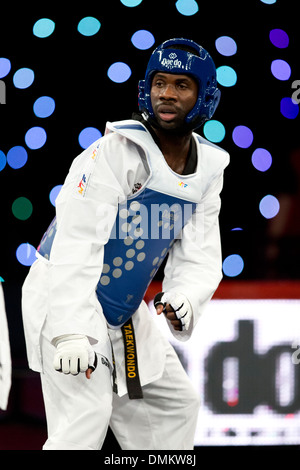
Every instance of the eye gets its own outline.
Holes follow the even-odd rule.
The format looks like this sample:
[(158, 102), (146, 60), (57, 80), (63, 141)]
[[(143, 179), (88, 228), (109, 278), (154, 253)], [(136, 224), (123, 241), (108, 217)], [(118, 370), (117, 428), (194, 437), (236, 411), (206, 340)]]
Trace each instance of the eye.
[(159, 79), (155, 81), (155, 86), (161, 88), (164, 84), (162, 80)]
[(177, 81), (179, 82), (176, 84), (178, 89), (181, 90), (186, 90), (190, 88), (190, 83), (185, 80), (181, 81)]

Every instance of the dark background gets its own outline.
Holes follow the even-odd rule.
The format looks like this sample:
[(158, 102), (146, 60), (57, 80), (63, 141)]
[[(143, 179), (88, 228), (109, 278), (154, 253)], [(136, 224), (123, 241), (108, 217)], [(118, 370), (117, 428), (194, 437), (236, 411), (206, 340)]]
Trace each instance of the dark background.
[[(192, 16), (183, 16), (177, 11), (174, 0), (144, 0), (139, 6), (132, 8), (126, 7), (118, 0), (78, 3), (66, 8), (23, 4), (14, 9), (7, 6), (5, 12), (0, 14), (0, 57), (8, 57), (13, 67), (4, 79), (7, 91), (6, 105), (0, 107), (0, 149), (6, 154), (12, 146), (21, 145), (26, 147), (24, 137), (27, 130), (33, 126), (43, 126), (47, 133), (47, 143), (39, 150), (28, 150), (28, 161), (24, 167), (14, 170), (7, 165), (0, 173), (1, 191), (1, 249), (0, 276), (4, 279), (3, 286), (10, 330), (13, 365), (13, 383), (9, 411), (0, 414), (2, 421), (8, 424), (22, 417), (27, 426), (35, 423), (44, 425), (40, 396), (36, 376), (27, 371), (20, 305), (20, 289), (29, 268), (18, 263), (15, 253), (18, 246), (27, 242), (37, 247), (43, 233), (54, 216), (54, 209), (49, 200), (49, 192), (55, 185), (62, 184), (72, 161), (82, 150), (78, 142), (78, 135), (83, 128), (93, 126), (104, 132), (106, 122), (130, 118), (133, 111), (137, 110), (137, 83), (143, 76), (151, 51), (136, 49), (131, 42), (132, 35), (139, 29), (149, 30), (155, 37), (155, 46), (172, 37), (187, 37), (195, 40), (210, 52), (217, 66), (228, 65), (234, 68), (238, 76), (237, 85), (228, 88), (220, 86), (222, 97), (214, 118), (222, 122), (226, 129), (226, 136), (219, 145), (231, 154), (231, 165), (226, 169), (220, 219), (223, 250), (223, 258), (233, 253), (241, 254), (245, 264), (239, 280), (299, 279), (299, 211), (295, 213), (289, 225), (280, 224), (279, 237), (271, 237), (272, 222), (263, 218), (258, 209), (259, 202), (264, 195), (299, 197), (299, 174), (295, 170), (300, 161), (299, 119), (286, 119), (280, 112), (280, 99), (292, 96), (292, 81), (300, 79), (299, 52), (299, 16), (295, 2), (279, 0), (274, 5), (267, 5), (258, 0), (245, 1), (209, 2), (198, 1), (199, 12)], [(107, 69), (115, 61), (125, 61), (132, 69), (130, 80), (120, 84), (112, 82), (107, 75)], [(251, 162), (252, 151), (258, 147), (267, 148), (273, 157), (273, 164), (267, 172), (261, 173), (254, 168)], [(52, 96), (56, 104), (55, 112), (45, 120), (36, 117), (32, 108), (34, 101), (42, 95)], [(232, 139), (232, 130), (239, 124), (248, 126), (254, 134), (253, 145), (247, 149), (237, 148)], [(33, 203), (33, 214), (28, 220), (20, 221), (14, 217), (11, 208), (13, 201), (20, 196), (26, 196)], [(35, 71), (35, 80), (28, 89), (20, 90), (13, 86), (12, 76), (20, 67), (28, 67)], [(77, 30), (78, 21), (87, 16), (95, 16), (102, 24), (96, 36), (84, 37)], [(237, 43), (237, 54), (225, 58), (215, 49), (215, 40), (224, 34), (232, 37)], [(274, 59), (284, 59), (291, 65), (292, 75), (288, 81), (277, 80), (271, 73), (270, 66)], [(32, 28), (36, 21), (45, 17), (55, 21), (55, 31), (50, 37), (42, 39), (33, 35)], [(290, 37), (289, 47), (279, 50), (269, 41), (269, 31), (275, 28), (283, 29)], [(231, 231), (236, 227), (242, 227), (243, 231)], [(43, 442), (43, 430), (39, 437)], [(285, 214), (282, 206), (280, 216)], [(160, 270), (157, 280), (163, 275)]]

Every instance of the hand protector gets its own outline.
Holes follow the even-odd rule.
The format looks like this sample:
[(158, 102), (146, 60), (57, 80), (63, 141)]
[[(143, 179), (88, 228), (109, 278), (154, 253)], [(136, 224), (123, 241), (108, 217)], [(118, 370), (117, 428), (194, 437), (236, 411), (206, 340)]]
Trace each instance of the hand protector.
[(97, 366), (97, 357), (87, 337), (83, 335), (65, 335), (55, 338), (52, 342), (58, 351), (55, 354), (53, 363), (55, 370), (68, 374), (76, 375), (80, 372), (84, 372), (90, 367), (93, 371)]
[[(180, 321), (182, 326), (182, 330), (188, 330), (192, 317), (192, 308), (189, 301), (183, 294), (178, 294), (173, 292), (169, 292), (163, 293), (163, 292), (156, 295), (154, 299), (154, 306), (160, 304), (164, 304), (164, 309), (168, 303), (174, 311), (177, 317)], [(165, 310), (162, 311), (165, 313)]]

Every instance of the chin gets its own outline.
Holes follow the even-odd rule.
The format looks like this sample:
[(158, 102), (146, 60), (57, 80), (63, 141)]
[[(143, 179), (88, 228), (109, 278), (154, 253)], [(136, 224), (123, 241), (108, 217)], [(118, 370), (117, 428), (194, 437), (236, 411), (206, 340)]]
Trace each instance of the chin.
[(167, 134), (179, 136), (184, 135), (189, 133), (186, 127), (185, 123), (181, 123), (169, 122), (170, 123), (162, 122), (164, 123), (158, 122), (158, 127)]
[(181, 128), (177, 124), (171, 121), (167, 122), (163, 121), (158, 121), (159, 127), (164, 130), (175, 130)]
[(161, 120), (159, 117), (156, 117), (156, 120), (160, 129), (161, 129), (168, 132), (179, 132), (179, 134), (184, 127), (184, 122), (182, 121), (179, 122), (178, 120), (166, 121)]

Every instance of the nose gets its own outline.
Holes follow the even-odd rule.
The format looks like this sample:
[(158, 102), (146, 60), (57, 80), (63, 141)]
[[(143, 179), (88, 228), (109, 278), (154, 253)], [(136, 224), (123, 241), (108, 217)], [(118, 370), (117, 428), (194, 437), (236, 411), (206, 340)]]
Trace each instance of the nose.
[(171, 100), (177, 100), (177, 95), (175, 87), (171, 84), (166, 84), (165, 86), (160, 89), (160, 93), (159, 95), (160, 99)]

